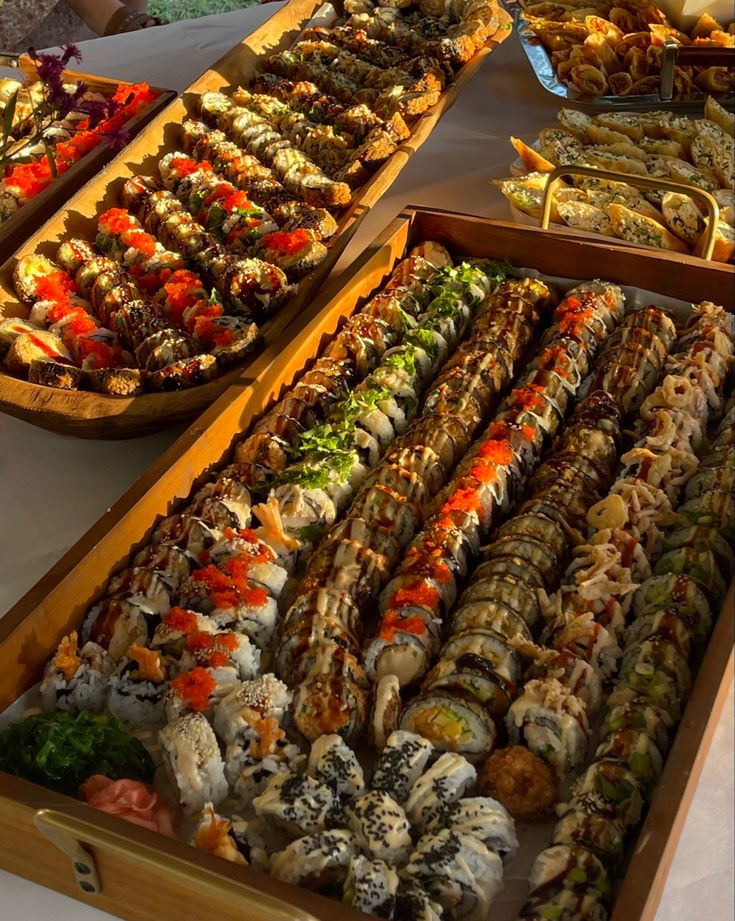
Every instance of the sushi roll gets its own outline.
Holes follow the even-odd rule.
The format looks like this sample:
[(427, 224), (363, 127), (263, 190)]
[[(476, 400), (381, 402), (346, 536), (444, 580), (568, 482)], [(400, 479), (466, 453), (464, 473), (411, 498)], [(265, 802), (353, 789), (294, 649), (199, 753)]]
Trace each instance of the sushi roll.
[(657, 748), (653, 740), (644, 733), (630, 730), (622, 730), (610, 734), (600, 743), (595, 754), (595, 759), (610, 759), (617, 760), (625, 764), (636, 777), (648, 795), (652, 793), (663, 771), (663, 757)]
[(442, 656), (427, 676), (423, 685), (424, 694), (433, 695), (442, 692), (457, 697), (477, 700), (495, 719), (504, 717), (515, 695), (515, 686), (484, 657), (471, 653), (465, 653), (455, 658)]
[(160, 616), (158, 612), (148, 607), (142, 599), (119, 597), (110, 597), (93, 606), (88, 613), (82, 625), (80, 637), (83, 645), (90, 641), (102, 647), (115, 662), (121, 659), (132, 645), (145, 645), (152, 635), (156, 622)]
[(402, 873), (403, 877), (418, 884), (443, 907), (444, 916), (451, 919), (465, 918), (477, 921), (485, 918), (490, 904), (502, 885), (502, 863), (501, 858), (472, 836), (444, 829), (436, 833), (422, 836)]
[(172, 721), (188, 711), (203, 712), (211, 719), (215, 705), (239, 683), (237, 669), (228, 665), (220, 665), (215, 667), (197, 667), (185, 672), (181, 672), (170, 680), (164, 699), (164, 708), (167, 720)]
[(283, 850), (273, 855), (271, 859), (270, 872), (273, 877), (283, 882), (308, 888), (313, 890), (328, 889), (337, 885), (343, 885), (347, 877), (351, 861), (358, 853), (355, 836), (346, 829), (335, 829), (302, 837), (291, 843)]
[(310, 776), (330, 787), (335, 795), (341, 799), (352, 799), (361, 795), (365, 789), (365, 783), (362, 768), (355, 754), (339, 735), (325, 735), (313, 742), (309, 756), (307, 771)]
[(645, 801), (641, 786), (635, 775), (623, 764), (616, 760), (608, 758), (593, 762), (580, 776), (574, 784), (570, 802), (573, 806), (578, 802), (583, 802), (586, 795), (591, 794), (600, 799), (622, 824), (627, 830), (635, 827), (641, 819)]
[(321, 735), (338, 733), (349, 743), (359, 738), (364, 730), (368, 714), (369, 696), (365, 687), (350, 678), (339, 674), (319, 673), (310, 676), (296, 688), (294, 698), (294, 723), (305, 738), (313, 742)]
[(178, 658), (182, 656), (186, 647), (188, 636), (193, 635), (200, 637), (205, 634), (216, 634), (218, 630), (217, 626), (205, 615), (174, 606), (165, 614), (155, 628), (150, 643), (150, 647)]
[(609, 916), (607, 907), (596, 892), (590, 891), (580, 893), (558, 886), (547, 890), (540, 894), (533, 895), (522, 905), (517, 921), (545, 921), (550, 917), (562, 918), (566, 921), (607, 921)]
[(360, 854), (351, 859), (343, 890), (343, 901), (352, 908), (377, 917), (390, 919), (395, 916), (397, 894), (399, 879), (396, 870), (383, 860), (372, 860)]
[(260, 672), (260, 651), (245, 635), (232, 632), (222, 631), (216, 633), (206, 630), (201, 632), (195, 631), (186, 636), (185, 647), (181, 654), (180, 665), (181, 669), (186, 671), (199, 667), (209, 668), (226, 667), (234, 668), (240, 680), (245, 681), (255, 678)]
[(194, 847), (243, 866), (250, 866), (266, 872), (270, 864), (265, 843), (255, 826), (255, 821), (246, 821), (236, 816), (228, 818), (217, 813), (212, 804), (206, 804), (190, 842)]
[(399, 866), (405, 863), (412, 846), (409, 823), (403, 808), (387, 792), (372, 790), (350, 801), (345, 808), (346, 822), (348, 829), (354, 833), (360, 850), (372, 859), (381, 860), (393, 866)]
[(96, 643), (87, 642), (79, 649), (77, 632), (73, 631), (62, 639), (54, 655), (47, 664), (40, 686), (40, 692), (43, 709), (47, 712), (59, 710), (75, 713), (83, 710), (95, 713), (103, 712), (109, 693), (109, 679), (114, 669), (114, 664), (104, 649)]
[(576, 893), (591, 890), (603, 904), (609, 903), (611, 896), (611, 886), (605, 867), (595, 855), (578, 845), (557, 845), (547, 848), (539, 853), (529, 875), (530, 895), (541, 894), (549, 889), (559, 885)]
[(727, 588), (726, 582), (720, 571), (717, 559), (713, 551), (706, 547), (697, 548), (690, 545), (670, 550), (661, 555), (655, 564), (654, 575), (670, 574), (677, 575), (689, 575), (704, 591), (715, 606), (719, 605), (724, 598)]
[(224, 773), (224, 766), (214, 732), (202, 713), (187, 713), (164, 727), (159, 734), (163, 763), (169, 777), (178, 793), (180, 803), (186, 813), (191, 814), (200, 811), (209, 803), (218, 804), (227, 796), (228, 788)]
[(477, 759), (488, 753), (495, 744), (497, 732), (495, 724), (489, 711), (473, 697), (463, 695), (455, 691), (429, 690), (415, 698), (404, 708), (399, 725), (401, 729), (419, 733), (429, 739), (438, 750), (449, 754), (459, 752), (469, 758)]
[(584, 808), (583, 799), (576, 807), (566, 810), (555, 826), (551, 845), (576, 845), (595, 855), (609, 871), (615, 869), (623, 858), (625, 843), (625, 826), (618, 820)]
[(585, 705), (554, 678), (532, 680), (525, 685), (523, 692), (510, 707), (506, 719), (506, 725), (511, 742), (517, 745), (522, 739), (531, 750), (545, 759), (561, 774), (567, 773), (580, 765), (586, 753), (589, 731)]
[(425, 833), (435, 833), (444, 828), (474, 837), (481, 841), (488, 849), (504, 858), (511, 858), (518, 850), (518, 840), (516, 836), (514, 821), (503, 805), (489, 797), (480, 796), (459, 799), (449, 804), (434, 815), (426, 826)]
[(134, 645), (128, 649), (126, 656), (120, 660), (114, 673), (110, 679), (110, 687), (107, 705), (110, 712), (131, 727), (138, 728), (164, 722), (164, 702), (169, 678), (174, 668), (173, 661), (144, 646)]
[(396, 675), (389, 674), (383, 676), (376, 681), (373, 688), (369, 727), (371, 746), (380, 752), (385, 748), (389, 737), (396, 731), (402, 706), (400, 691), (400, 682)]
[(216, 733), (225, 743), (229, 744), (254, 738), (259, 739), (262, 734), (269, 733), (282, 736), (286, 735), (278, 728), (291, 701), (291, 695), (286, 686), (273, 675), (268, 673), (236, 685), (215, 705), (213, 723)]
[(395, 802), (403, 804), (408, 797), (411, 789), (423, 772), (434, 753), (434, 748), (428, 740), (419, 735), (403, 730), (396, 730), (389, 735), (375, 766), (370, 786), (375, 791), (390, 793)]
[(334, 805), (334, 796), (329, 787), (306, 775), (284, 772), (271, 777), (262, 793), (253, 799), (253, 805), (258, 816), (274, 826), (282, 829), (293, 837), (303, 834), (312, 835), (325, 831)]
[(412, 825), (422, 828), (439, 812), (448, 804), (462, 798), (472, 787), (476, 781), (477, 773), (472, 764), (459, 754), (447, 752), (439, 757), (414, 783), (405, 804), (406, 814)]
[(404, 921), (440, 921), (442, 914), (442, 906), (432, 900), (421, 883), (412, 880), (400, 879), (396, 902), (396, 917)]

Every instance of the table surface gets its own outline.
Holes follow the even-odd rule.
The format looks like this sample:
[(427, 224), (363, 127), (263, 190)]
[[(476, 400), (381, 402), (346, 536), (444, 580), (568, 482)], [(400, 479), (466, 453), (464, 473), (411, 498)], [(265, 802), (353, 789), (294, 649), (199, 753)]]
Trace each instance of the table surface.
[[(0, 414), (0, 502), (5, 523), (0, 534), (0, 611), (6, 611), (38, 580), (183, 431), (183, 426), (125, 442), (86, 441), (50, 433)], [(538, 85), (514, 35), (485, 61), (459, 99), (362, 224), (335, 269), (335, 274), (348, 273), (351, 261), (407, 203), (463, 211), (504, 220), (509, 219), (507, 205), (490, 180), (505, 176), (515, 155), (507, 138), (513, 134), (531, 142), (540, 127), (554, 125), (558, 101)], [(665, 888), (655, 921), (723, 921), (733, 915), (733, 697), (731, 689)], [(82, 43), (83, 71), (182, 90), (228, 49), (281, 6), (270, 4), (145, 31)], [(0, 870), (0, 921), (22, 918), (32, 921), (103, 921), (111, 916)]]

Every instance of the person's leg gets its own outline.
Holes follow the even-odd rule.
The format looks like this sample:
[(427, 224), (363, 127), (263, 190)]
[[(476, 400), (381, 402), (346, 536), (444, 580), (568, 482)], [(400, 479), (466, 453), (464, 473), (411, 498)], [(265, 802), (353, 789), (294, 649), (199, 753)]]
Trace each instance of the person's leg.
[(158, 20), (152, 17), (146, 17), (145, 12), (148, 0), (127, 0), (123, 3), (119, 0), (68, 0), (69, 5), (84, 21), (91, 29), (99, 35), (106, 35), (143, 28), (158, 24)]

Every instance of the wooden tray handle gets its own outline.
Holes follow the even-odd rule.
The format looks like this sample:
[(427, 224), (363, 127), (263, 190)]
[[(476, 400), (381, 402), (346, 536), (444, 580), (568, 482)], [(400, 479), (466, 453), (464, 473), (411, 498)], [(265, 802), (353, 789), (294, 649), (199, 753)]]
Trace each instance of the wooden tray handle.
[(261, 921), (317, 921), (314, 915), (294, 905), (285, 903), (251, 885), (247, 881), (235, 882), (204, 867), (194, 865), (162, 850), (130, 840), (124, 836), (99, 827), (84, 819), (57, 809), (38, 809), (33, 820), (36, 829), (71, 859), (75, 877), (81, 890), (88, 895), (101, 894), (102, 887), (90, 846), (108, 851), (125, 859), (149, 866), (160, 872), (189, 883), (195, 882), (200, 888), (210, 890), (220, 898), (226, 898), (234, 907), (239, 906)]
[(571, 165), (557, 167), (551, 172), (545, 190), (540, 227), (545, 230), (549, 230), (554, 188), (562, 178), (570, 176), (586, 176), (626, 184), (645, 189), (655, 189), (683, 194), (697, 200), (706, 207), (709, 222), (705, 231), (708, 235), (702, 255), (703, 260), (711, 260), (719, 218), (719, 205), (710, 193), (696, 187), (668, 180), (616, 172), (595, 167)]

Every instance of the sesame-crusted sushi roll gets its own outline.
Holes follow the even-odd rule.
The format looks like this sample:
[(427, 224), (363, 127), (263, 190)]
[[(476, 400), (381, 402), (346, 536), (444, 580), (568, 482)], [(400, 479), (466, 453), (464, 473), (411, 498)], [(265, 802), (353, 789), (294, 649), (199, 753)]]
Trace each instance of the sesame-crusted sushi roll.
[(400, 878), (396, 902), (396, 917), (406, 921), (440, 921), (442, 914), (442, 906), (433, 900), (419, 881)]
[(347, 827), (355, 834), (360, 850), (372, 859), (382, 860), (394, 866), (399, 866), (405, 863), (412, 846), (409, 823), (403, 808), (387, 792), (374, 790), (364, 794), (349, 802), (345, 808)]
[(253, 800), (253, 805), (258, 816), (294, 837), (303, 833), (310, 835), (322, 832), (327, 828), (330, 814), (335, 805), (334, 796), (330, 788), (307, 775), (284, 772), (271, 777), (262, 793)]
[(478, 796), (459, 799), (445, 806), (430, 819), (425, 828), (426, 833), (437, 832), (443, 828), (474, 837), (481, 841), (493, 852), (504, 858), (510, 858), (517, 852), (518, 845), (513, 818), (502, 804), (488, 796)]
[(351, 799), (364, 793), (365, 783), (362, 768), (353, 750), (338, 735), (325, 735), (316, 740), (311, 747), (307, 769), (308, 774), (321, 783), (328, 785), (336, 796), (342, 799)]
[(410, 790), (422, 774), (434, 752), (432, 744), (424, 738), (414, 733), (401, 730), (396, 730), (390, 734), (376, 764), (371, 782), (372, 789), (389, 793), (396, 802), (403, 804), (408, 797)]
[(522, 693), (511, 706), (506, 717), (506, 725), (511, 743), (516, 744), (523, 740), (530, 750), (547, 760), (560, 774), (567, 773), (582, 763), (586, 753), (589, 735), (589, 729), (585, 705), (569, 691), (556, 679), (548, 678), (543, 680), (532, 680), (525, 685)]
[(328, 889), (336, 885), (342, 885), (346, 879), (351, 859), (358, 853), (355, 835), (344, 829), (335, 829), (302, 837), (291, 843), (283, 850), (272, 856), (270, 872), (273, 877), (289, 884), (307, 887), (313, 890)]
[(392, 919), (395, 915), (396, 899), (399, 879), (396, 870), (383, 860), (373, 860), (361, 855), (351, 858), (348, 875), (343, 887), (343, 901), (352, 908), (380, 918)]
[(202, 713), (187, 713), (167, 725), (159, 734), (159, 738), (164, 766), (179, 796), (179, 800), (184, 811), (189, 814), (202, 810), (207, 803), (218, 804), (227, 796), (228, 788), (224, 773), (224, 766), (214, 732)]
[(477, 772), (471, 763), (461, 755), (450, 752), (446, 752), (414, 782), (405, 805), (406, 814), (412, 824), (423, 828), (434, 815), (448, 804), (462, 798), (476, 782)]
[(585, 807), (586, 799), (581, 798), (575, 807), (566, 809), (554, 829), (552, 844), (578, 845), (596, 856), (609, 871), (616, 868), (623, 856), (625, 844), (625, 827), (620, 821)]
[[(282, 720), (291, 700), (291, 695), (286, 686), (272, 674), (268, 673), (236, 685), (216, 703), (214, 710), (213, 725), (216, 732), (223, 741), (228, 744), (251, 739), (254, 732), (268, 731), (274, 734)], [(270, 722), (266, 727), (266, 720)]]
[(452, 919), (466, 918), (478, 921), (486, 916), (489, 906), (502, 885), (502, 862), (500, 857), (492, 852), (480, 841), (472, 836), (444, 829), (436, 833), (422, 835), (407, 865), (402, 872), (402, 876), (421, 885), (429, 895), (441, 905), (446, 917)]
[(88, 711), (93, 713), (102, 711), (105, 707), (109, 691), (109, 678), (115, 665), (104, 649), (95, 643), (87, 642), (79, 649), (76, 630), (62, 639), (55, 653), (46, 666), (40, 688), (42, 707), (48, 712), (59, 710), (73, 712)]

